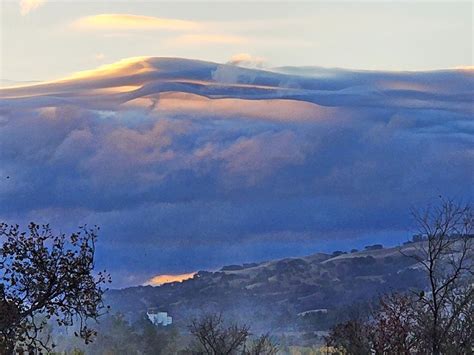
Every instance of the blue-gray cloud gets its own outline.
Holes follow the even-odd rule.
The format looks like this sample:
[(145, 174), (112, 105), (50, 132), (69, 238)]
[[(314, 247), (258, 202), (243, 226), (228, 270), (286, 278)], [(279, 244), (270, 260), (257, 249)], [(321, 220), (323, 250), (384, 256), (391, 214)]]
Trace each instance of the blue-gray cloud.
[(104, 228), (100, 248), (100, 263), (116, 274), (116, 286), (140, 282), (157, 273), (181, 272), (216, 266), (225, 263), (309, 253), (320, 248), (354, 245), (372, 238), (400, 238), (407, 230), (409, 208), (426, 202), (439, 194), (466, 199), (473, 198), (474, 172), (473, 73), (466, 70), (423, 72), (361, 72), (316, 68), (278, 68), (270, 72), (204, 62), (178, 59), (148, 58), (122, 64), (58, 82), (0, 90), (0, 217), (13, 222), (25, 222), (31, 219), (49, 222), (64, 230), (81, 223), (98, 223)]

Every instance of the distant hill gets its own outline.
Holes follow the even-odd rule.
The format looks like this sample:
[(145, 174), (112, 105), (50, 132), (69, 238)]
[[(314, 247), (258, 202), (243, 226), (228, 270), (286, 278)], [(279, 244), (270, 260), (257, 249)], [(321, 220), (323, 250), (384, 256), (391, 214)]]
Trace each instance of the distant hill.
[[(304, 318), (316, 317), (317, 328), (323, 329), (344, 316), (356, 304), (364, 304), (385, 292), (398, 291), (423, 287), (423, 274), (418, 270), (415, 260), (400, 253), (400, 248), (384, 248), (373, 246), (365, 250), (350, 253), (336, 252), (330, 254), (320, 253), (298, 258), (288, 258), (260, 263), (226, 266), (216, 272), (200, 271), (191, 279), (178, 283), (165, 284), (157, 287), (144, 286), (108, 291), (107, 301), (112, 307), (113, 311), (120, 311), (131, 319), (139, 317), (150, 307), (157, 307), (171, 314), (175, 322), (182, 327), (189, 323), (190, 318), (206, 312), (224, 312), (228, 317), (252, 324), (253, 329), (267, 329), (286, 331), (304, 326)], [(414, 253), (416, 243), (401, 246), (404, 253)]]

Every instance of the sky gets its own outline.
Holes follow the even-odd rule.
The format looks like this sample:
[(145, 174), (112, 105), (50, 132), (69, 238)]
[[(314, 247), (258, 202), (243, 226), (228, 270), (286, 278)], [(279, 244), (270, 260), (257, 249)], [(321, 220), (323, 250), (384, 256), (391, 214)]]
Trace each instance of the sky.
[(2, 80), (27, 81), (56, 79), (75, 72), (134, 56), (171, 56), (225, 62), (236, 55), (244, 53), (269, 66), (295, 65), (387, 70), (427, 70), (472, 65), (473, 2), (379, 1), (357, 2), (353, 1), (333, 2), (307, 1), (286, 2), (214, 1), (101, 1), (1, 0), (1, 60), (0, 71)]
[(2, 81), (5, 88), (0, 90), (0, 220), (12, 223), (50, 223), (56, 231), (67, 232), (82, 224), (101, 225), (97, 254), (97, 265), (112, 272), (113, 288), (183, 279), (198, 270), (215, 270), (224, 265), (359, 248), (375, 243), (394, 245), (407, 240), (413, 232), (409, 209), (437, 202), (440, 195), (470, 202), (474, 196), (474, 122), (473, 118), (474, 74), (472, 67), (472, 3), (318, 3), (244, 3), (81, 2), (35, 1), (25, 2), (2, 2)]

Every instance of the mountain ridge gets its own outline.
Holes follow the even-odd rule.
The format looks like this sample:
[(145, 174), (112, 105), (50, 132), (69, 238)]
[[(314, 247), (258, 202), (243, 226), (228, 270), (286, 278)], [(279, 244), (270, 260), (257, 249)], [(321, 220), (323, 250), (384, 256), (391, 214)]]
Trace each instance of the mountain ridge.
[(374, 250), (365, 250), (349, 253), (337, 252), (331, 253), (317, 253), (302, 257), (284, 258), (259, 263), (225, 266), (218, 271), (198, 271), (192, 279), (155, 286), (140, 286), (108, 291), (107, 300), (114, 310), (124, 313), (131, 319), (137, 318), (150, 307), (159, 307), (172, 315), (178, 325), (184, 327), (191, 318), (207, 312), (225, 313), (236, 319), (248, 318), (260, 329), (279, 329), (279, 318), (287, 316), (288, 320), (281, 330), (295, 327), (301, 320), (302, 315), (307, 316), (316, 309), (325, 309), (328, 313), (328, 317), (338, 318), (346, 307), (358, 302), (366, 303), (384, 293), (423, 287), (422, 273), (415, 267), (417, 263), (414, 259), (403, 255), (400, 251), (411, 253), (416, 250), (415, 245), (409, 244), (400, 247), (382, 248), (378, 245), (372, 246)]

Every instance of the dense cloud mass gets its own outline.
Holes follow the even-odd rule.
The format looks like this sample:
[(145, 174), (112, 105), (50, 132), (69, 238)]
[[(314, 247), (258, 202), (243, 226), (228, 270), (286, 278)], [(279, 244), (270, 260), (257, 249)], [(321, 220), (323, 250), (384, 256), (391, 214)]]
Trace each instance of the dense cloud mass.
[(474, 75), (472, 70), (454, 70), (423, 72), (380, 72), (288, 67), (265, 71), (198, 61), (167, 58), (138, 58), (55, 82), (0, 90), (0, 219), (22, 223), (31, 220), (49, 222), (59, 229), (68, 230), (82, 223), (102, 225), (99, 262), (113, 273), (116, 286), (138, 284), (156, 274), (189, 272), (225, 264), (309, 253), (330, 248), (350, 248), (375, 239), (394, 244), (409, 236), (409, 207), (425, 204), (440, 195), (469, 200), (474, 196), (474, 126), (473, 113)]

